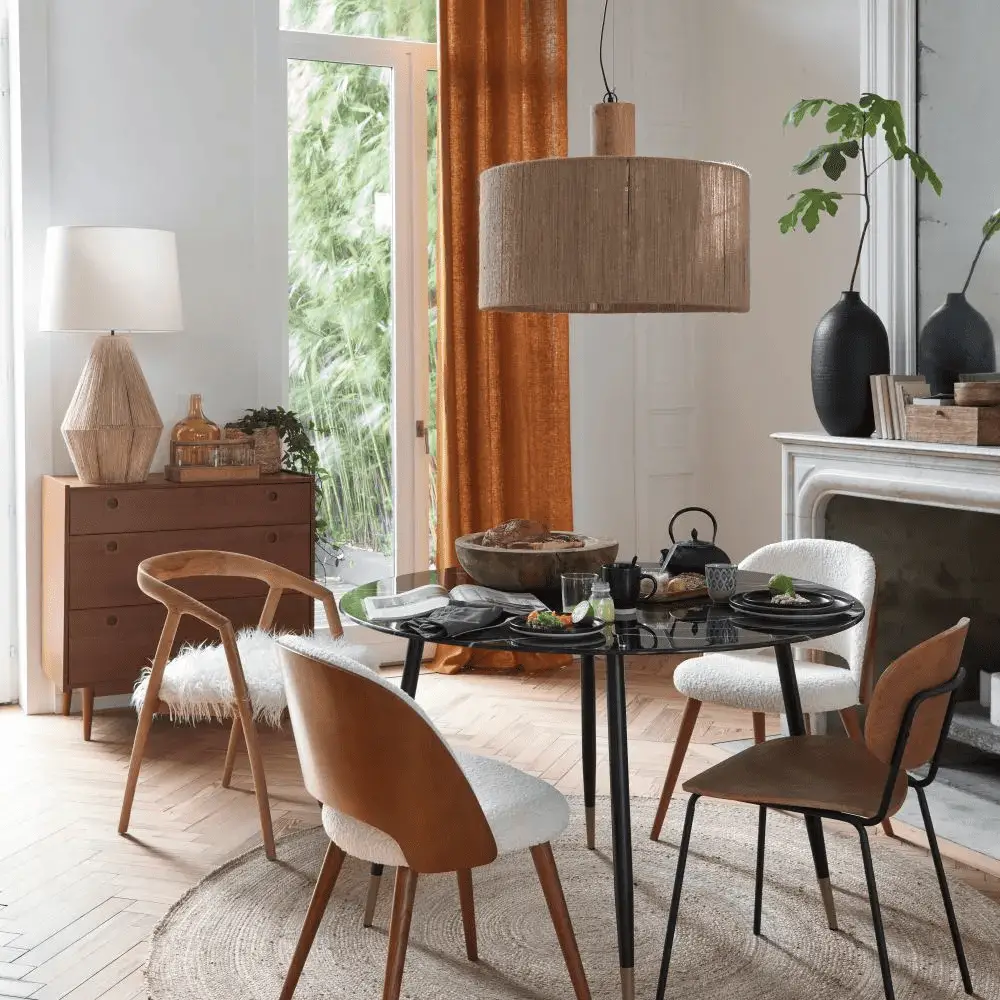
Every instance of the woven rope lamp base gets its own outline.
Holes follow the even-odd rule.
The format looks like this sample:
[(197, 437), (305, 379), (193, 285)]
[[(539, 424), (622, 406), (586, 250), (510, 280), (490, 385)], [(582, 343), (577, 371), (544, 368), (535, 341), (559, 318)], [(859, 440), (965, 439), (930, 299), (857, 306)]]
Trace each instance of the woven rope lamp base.
[(96, 338), (61, 427), (63, 436), (79, 478), (85, 483), (102, 484), (143, 482), (146, 478), (163, 429), (163, 425), (147, 383), (128, 339), (118, 334)]

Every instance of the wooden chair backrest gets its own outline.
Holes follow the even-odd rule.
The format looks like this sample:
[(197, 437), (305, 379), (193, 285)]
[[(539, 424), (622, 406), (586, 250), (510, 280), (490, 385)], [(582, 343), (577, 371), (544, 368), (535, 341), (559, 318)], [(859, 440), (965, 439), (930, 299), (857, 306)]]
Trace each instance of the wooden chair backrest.
[(280, 640), (288, 705), (306, 789), (316, 799), (393, 837), (411, 868), (420, 872), (456, 871), (487, 864), (497, 856), (496, 843), (476, 795), (443, 738), (413, 700), (366, 668), (348, 665), (295, 650), (295, 639)]
[(342, 635), (343, 631), (334, 597), (330, 591), (316, 582), (268, 561), (244, 554), (215, 550), (186, 550), (151, 557), (140, 563), (137, 573), (137, 585), (148, 596), (159, 602), (176, 615), (190, 614), (222, 632), (231, 624), (225, 616), (168, 583), (170, 580), (202, 576), (240, 577), (259, 580), (269, 587), (258, 625), (264, 631), (271, 627), (282, 594), (288, 589), (322, 601), (332, 636)]
[[(883, 673), (876, 685), (868, 709), (865, 730), (865, 739), (871, 751), (884, 762), (889, 763), (901, 731), (908, 706), (915, 696), (948, 683), (956, 676), (969, 626), (969, 618), (963, 618), (953, 627), (919, 644), (897, 658)], [(947, 717), (951, 693), (942, 693), (923, 702), (916, 711), (901, 762), (902, 770), (911, 770), (929, 763), (935, 755)]]

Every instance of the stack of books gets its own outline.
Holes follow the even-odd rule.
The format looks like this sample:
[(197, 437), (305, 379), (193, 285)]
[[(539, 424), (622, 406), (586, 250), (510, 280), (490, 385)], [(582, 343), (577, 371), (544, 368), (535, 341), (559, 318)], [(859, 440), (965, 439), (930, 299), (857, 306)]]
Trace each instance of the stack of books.
[(906, 440), (906, 407), (918, 399), (929, 399), (931, 395), (930, 387), (923, 376), (915, 376), (874, 375), (870, 377), (875, 424), (874, 438), (894, 440)]

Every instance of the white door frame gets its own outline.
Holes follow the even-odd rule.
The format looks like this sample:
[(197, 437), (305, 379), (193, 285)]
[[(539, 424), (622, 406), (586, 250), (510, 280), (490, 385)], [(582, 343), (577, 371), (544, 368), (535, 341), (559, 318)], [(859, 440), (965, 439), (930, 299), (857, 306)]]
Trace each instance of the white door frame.
[[(917, 207), (916, 182), (909, 168), (881, 171), (872, 178), (873, 217), (862, 259), (859, 288), (864, 299), (881, 317), (889, 333), (892, 371), (898, 374), (915, 373), (917, 333), (917, 275), (916, 271)], [(861, 92), (874, 92), (899, 101), (905, 121), (912, 130), (917, 123), (917, 6), (914, 0), (861, 0)]]

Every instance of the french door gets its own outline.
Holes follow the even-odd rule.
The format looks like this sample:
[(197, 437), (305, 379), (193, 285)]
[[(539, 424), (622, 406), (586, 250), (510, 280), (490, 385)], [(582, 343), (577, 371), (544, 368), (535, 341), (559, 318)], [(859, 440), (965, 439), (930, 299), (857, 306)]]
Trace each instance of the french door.
[(336, 557), (336, 569), (319, 552), (331, 583), (346, 585), (427, 568), (432, 558), (436, 514), (433, 489), (436, 440), (434, 399), (436, 320), (435, 288), (436, 184), (436, 46), (432, 43), (283, 30), (280, 34), (287, 68), (289, 222), (289, 406), (312, 423), (323, 469), (321, 516)]

